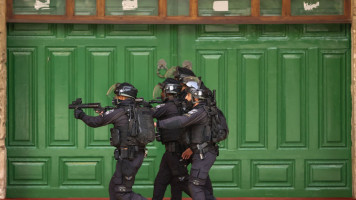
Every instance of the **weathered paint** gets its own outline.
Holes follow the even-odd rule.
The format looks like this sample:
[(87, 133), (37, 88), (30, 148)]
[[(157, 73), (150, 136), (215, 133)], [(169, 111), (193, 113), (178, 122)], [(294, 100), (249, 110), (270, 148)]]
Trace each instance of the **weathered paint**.
[(6, 1), (1, 1), (0, 4), (0, 199), (5, 198), (6, 194), (6, 182), (7, 178), (6, 169), (7, 162), (6, 161), (7, 158), (6, 153), (5, 139), (6, 135), (6, 122), (7, 118), (6, 114), (7, 110), (7, 99), (6, 95), (7, 91), (7, 76), (6, 61), (7, 57), (6, 52), (6, 46), (7, 42), (6, 37), (7, 33), (6, 28)]
[(351, 151), (352, 159), (352, 189), (353, 195), (352, 195), (356, 200), (356, 1), (352, 0), (352, 17), (351, 38), (351, 44), (352, 48), (351, 61), (352, 62), (351, 69), (351, 82), (352, 104), (352, 116), (351, 125), (352, 129), (351, 134), (352, 147)]

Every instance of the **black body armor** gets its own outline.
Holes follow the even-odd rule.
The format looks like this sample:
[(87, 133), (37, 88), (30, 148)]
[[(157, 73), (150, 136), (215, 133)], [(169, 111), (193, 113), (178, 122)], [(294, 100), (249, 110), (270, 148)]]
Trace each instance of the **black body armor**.
[[(153, 115), (154, 118), (157, 118), (158, 121), (181, 115), (181, 109), (178, 104), (178, 103), (173, 100), (169, 100), (164, 104), (159, 105)], [(165, 129), (161, 128), (160, 127), (159, 132), (161, 139), (161, 143), (165, 144), (169, 142), (180, 142), (181, 136), (184, 130), (184, 128), (170, 129)]]

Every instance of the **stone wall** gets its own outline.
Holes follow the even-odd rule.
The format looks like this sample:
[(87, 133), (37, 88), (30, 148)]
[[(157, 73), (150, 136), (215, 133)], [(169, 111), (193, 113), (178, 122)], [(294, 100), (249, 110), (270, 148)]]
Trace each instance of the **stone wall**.
[(7, 159), (6, 152), (5, 142), (6, 132), (6, 110), (7, 106), (6, 105), (7, 101), (6, 92), (7, 85), (6, 58), (6, 6), (6, 0), (0, 0), (0, 199), (4, 199), (6, 195), (6, 157)]
[(352, 147), (351, 151), (352, 155), (352, 191), (353, 198), (356, 198), (356, 145), (356, 93), (356, 0), (352, 0), (351, 6), (352, 10), (352, 19), (351, 38), (352, 44), (351, 63), (352, 61), (351, 68), (351, 82), (352, 104), (352, 119), (351, 121), (352, 131), (351, 135)]

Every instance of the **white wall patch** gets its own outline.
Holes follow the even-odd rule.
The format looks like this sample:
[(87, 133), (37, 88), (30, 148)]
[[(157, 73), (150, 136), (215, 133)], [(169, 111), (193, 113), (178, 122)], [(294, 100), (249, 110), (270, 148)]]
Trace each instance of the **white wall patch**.
[(122, 0), (122, 4), (123, 10), (134, 10), (138, 8), (138, 4), (137, 0)]
[(34, 7), (36, 10), (45, 9), (49, 9), (50, 1), (51, 0), (36, 0)]
[(229, 11), (229, 5), (228, 3), (230, 2), (226, 1), (214, 1), (213, 4), (213, 10), (216, 11)]
[(304, 2), (304, 10), (306, 11), (310, 11), (314, 9), (319, 7), (320, 6), (320, 2), (317, 2), (313, 4), (311, 2), (311, 4)]

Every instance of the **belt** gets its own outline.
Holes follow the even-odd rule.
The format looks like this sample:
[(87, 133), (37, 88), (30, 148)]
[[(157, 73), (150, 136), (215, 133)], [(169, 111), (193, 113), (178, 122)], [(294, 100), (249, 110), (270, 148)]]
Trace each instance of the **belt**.
[(129, 146), (125, 147), (123, 146), (121, 147), (117, 147), (119, 148), (115, 149), (114, 155), (116, 160), (120, 159), (118, 158), (125, 159), (133, 159), (136, 155), (136, 153), (141, 151), (144, 152), (145, 152), (145, 147), (139, 146)]
[[(217, 145), (213, 145), (212, 143), (204, 142), (206, 143), (198, 144), (191, 144), (190, 147), (194, 154), (207, 153), (205, 152), (211, 151), (215, 151), (219, 148), (218, 147)], [(199, 145), (199, 149), (198, 147)]]
[(177, 142), (169, 142), (165, 143), (165, 148), (167, 152), (177, 153), (181, 153), (182, 151), (182, 149), (179, 143)]

